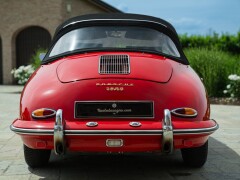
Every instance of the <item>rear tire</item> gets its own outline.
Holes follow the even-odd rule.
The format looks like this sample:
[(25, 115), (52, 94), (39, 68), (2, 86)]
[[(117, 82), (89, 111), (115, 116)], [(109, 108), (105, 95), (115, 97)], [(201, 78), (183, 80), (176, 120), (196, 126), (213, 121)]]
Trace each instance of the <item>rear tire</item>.
[(182, 149), (181, 148), (182, 157), (185, 163), (190, 166), (195, 167), (202, 167), (205, 163), (207, 159), (208, 151), (208, 140), (205, 144), (199, 147), (190, 148)]
[(47, 164), (49, 160), (51, 152), (51, 150), (39, 149), (34, 149), (30, 148), (25, 145), (24, 146), (24, 154), (25, 160), (29, 167), (35, 168), (36, 167), (41, 167)]

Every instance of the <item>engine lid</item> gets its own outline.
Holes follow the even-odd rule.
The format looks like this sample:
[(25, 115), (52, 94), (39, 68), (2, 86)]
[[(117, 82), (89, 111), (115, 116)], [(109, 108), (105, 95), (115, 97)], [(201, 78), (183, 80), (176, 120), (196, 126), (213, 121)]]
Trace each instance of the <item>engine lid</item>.
[[(57, 75), (59, 79), (62, 83), (65, 83), (77, 81), (89, 79), (97, 79), (114, 78), (118, 78), (135, 79), (153, 81), (162, 83), (166, 83), (170, 80), (173, 69), (171, 64), (169, 63), (167, 59), (161, 56), (148, 54), (136, 53), (127, 53), (121, 54), (113, 53), (109, 54), (114, 58), (117, 56), (127, 55), (129, 58), (129, 73), (101, 73), (101, 68), (103, 68), (100, 63), (101, 58), (103, 55), (99, 53), (91, 53), (93, 54), (81, 55), (76, 55), (65, 58), (61, 64), (57, 68)], [(107, 56), (109, 56), (108, 54), (104, 54)]]

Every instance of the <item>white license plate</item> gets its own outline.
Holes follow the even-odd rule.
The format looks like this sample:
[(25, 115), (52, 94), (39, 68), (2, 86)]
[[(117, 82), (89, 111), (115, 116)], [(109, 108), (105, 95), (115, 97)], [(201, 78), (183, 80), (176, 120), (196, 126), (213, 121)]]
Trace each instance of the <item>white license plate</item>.
[(123, 140), (121, 139), (107, 139), (106, 142), (106, 146), (109, 147), (122, 147), (123, 145)]

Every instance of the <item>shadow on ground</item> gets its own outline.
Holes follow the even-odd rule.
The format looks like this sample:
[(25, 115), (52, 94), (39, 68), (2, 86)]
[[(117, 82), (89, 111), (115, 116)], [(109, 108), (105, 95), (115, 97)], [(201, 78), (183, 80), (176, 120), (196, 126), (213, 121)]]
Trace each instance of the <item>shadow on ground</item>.
[(208, 160), (203, 168), (191, 168), (184, 165), (182, 160), (180, 151), (176, 151), (173, 155), (166, 156), (157, 154), (95, 154), (68, 153), (63, 157), (56, 156), (52, 153), (49, 165), (43, 168), (34, 169), (28, 168), (32, 173), (43, 178), (40, 179), (91, 179), (96, 180), (100, 179), (105, 180), (118, 180), (122, 179), (126, 180), (143, 179), (217, 179), (239, 179), (240, 175), (239, 171), (240, 167), (240, 156), (227, 146), (213, 138), (209, 138), (209, 151)]

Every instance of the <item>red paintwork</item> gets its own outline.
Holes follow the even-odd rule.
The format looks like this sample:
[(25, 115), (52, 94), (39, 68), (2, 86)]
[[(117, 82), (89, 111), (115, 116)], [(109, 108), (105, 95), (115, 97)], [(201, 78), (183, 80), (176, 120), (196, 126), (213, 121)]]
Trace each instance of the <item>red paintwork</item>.
[[(70, 151), (93, 152), (149, 152), (153, 151), (160, 152), (162, 147), (161, 142), (162, 136), (151, 135), (147, 136), (123, 136), (118, 135), (114, 136), (108, 136), (103, 136), (66, 136), (67, 146)], [(201, 146), (207, 141), (209, 134), (199, 135), (177, 136), (174, 136), (174, 148), (176, 149), (187, 148), (197, 146)], [(37, 142), (46, 143), (47, 146), (43, 149), (53, 149), (53, 136), (37, 136), (21, 135), (22, 139), (24, 143), (31, 148), (41, 149), (41, 147), (37, 147)], [(106, 139), (123, 139), (125, 145), (121, 147), (106, 147)], [(192, 145), (190, 146), (184, 144), (184, 140), (192, 141)]]
[[(22, 128), (45, 129), (53, 129), (54, 123), (54, 118), (43, 120), (34, 120), (31, 116), (32, 111), (40, 108), (63, 109), (63, 117), (66, 122), (66, 129), (73, 130), (129, 130), (133, 129), (144, 130), (153, 130), (162, 129), (162, 121), (164, 109), (172, 109), (182, 107), (190, 107), (196, 109), (198, 113), (197, 118), (189, 118), (185, 119), (172, 116), (173, 129), (187, 129), (206, 128), (215, 126), (215, 121), (209, 120), (210, 113), (208, 101), (206, 95), (205, 89), (200, 79), (190, 66), (182, 64), (160, 56), (144, 53), (122, 52), (98, 52), (69, 56), (40, 67), (33, 75), (25, 87), (21, 97), (20, 112), (20, 117), (12, 124), (16, 127)], [(105, 100), (126, 100), (130, 101), (137, 100), (147, 100), (154, 101), (155, 118), (151, 119), (94, 119), (74, 119), (74, 101), (103, 101)], [(67, 146), (68, 150), (85, 151), (118, 152), (157, 151), (161, 150), (161, 136), (152, 135), (144, 136), (140, 136), (126, 135), (122, 136), (116, 135), (100, 136), (66, 136), (67, 142)], [(129, 54), (131, 62), (131, 73), (128, 75), (100, 75), (98, 72), (98, 63), (99, 57), (104, 54)], [(208, 133), (197, 135), (174, 135), (174, 149), (199, 146), (205, 143), (209, 135)], [(21, 135), (24, 144), (32, 148), (42, 148), (53, 149), (53, 136), (41, 136)], [(106, 86), (96, 86), (96, 83), (133, 83), (134, 86), (124, 87), (124, 91), (106, 91)], [(106, 147), (106, 139), (111, 139), (114, 138), (119, 138), (124, 140), (124, 146), (119, 148), (112, 148)], [(142, 127), (133, 128), (128, 125), (132, 121), (138, 121), (142, 123)], [(99, 125), (93, 128), (87, 127), (85, 124), (90, 121), (97, 121)]]
[[(99, 61), (99, 54), (80, 56), (76, 56), (67, 58), (58, 66), (57, 71), (58, 76), (60, 81), (65, 83), (66, 82), (70, 82), (80, 80), (102, 78), (124, 78), (130, 79), (128, 78), (146, 80), (160, 82), (166, 82), (170, 79), (172, 72), (172, 67), (168, 60), (166, 62), (164, 57), (157, 57), (153, 55), (146, 55), (142, 56), (142, 54), (136, 53), (131, 55), (131, 75), (110, 75), (112, 76), (106, 75), (101, 75), (97, 72)], [(91, 69), (95, 69), (97, 71), (91, 71)], [(147, 60), (147, 66), (145, 65)], [(156, 57), (158, 59), (156, 62)], [(152, 73), (145, 73), (150, 72)]]

